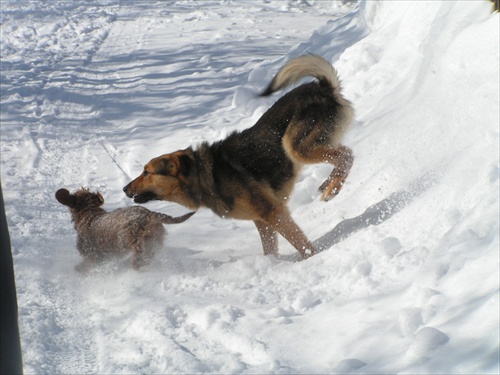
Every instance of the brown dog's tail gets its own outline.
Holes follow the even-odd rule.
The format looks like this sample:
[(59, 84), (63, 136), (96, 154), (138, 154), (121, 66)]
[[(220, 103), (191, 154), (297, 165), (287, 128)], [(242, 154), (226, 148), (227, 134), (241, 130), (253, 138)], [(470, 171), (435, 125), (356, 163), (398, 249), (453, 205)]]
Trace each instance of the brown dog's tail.
[(275, 76), (261, 96), (267, 96), (278, 90), (279, 90), (295, 83), (305, 77), (310, 76), (314, 77), (321, 81), (326, 81), (332, 88), (334, 95), (337, 99), (342, 98), (340, 93), (341, 87), (337, 73), (334, 67), (322, 57), (315, 55), (302, 55), (286, 63)]
[(195, 212), (191, 212), (189, 213), (179, 217), (175, 217), (175, 218), (165, 214), (157, 213), (156, 213), (160, 218), (163, 224), (174, 224), (181, 223), (189, 219)]

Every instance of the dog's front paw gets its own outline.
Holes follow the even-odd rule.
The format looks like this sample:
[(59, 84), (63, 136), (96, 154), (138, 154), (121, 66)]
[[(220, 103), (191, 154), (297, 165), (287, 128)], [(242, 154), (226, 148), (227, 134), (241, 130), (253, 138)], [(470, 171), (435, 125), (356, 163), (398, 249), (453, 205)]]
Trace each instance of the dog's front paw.
[(303, 253), (302, 252), (303, 260), (305, 260), (316, 254), (316, 251), (311, 249), (305, 249)]

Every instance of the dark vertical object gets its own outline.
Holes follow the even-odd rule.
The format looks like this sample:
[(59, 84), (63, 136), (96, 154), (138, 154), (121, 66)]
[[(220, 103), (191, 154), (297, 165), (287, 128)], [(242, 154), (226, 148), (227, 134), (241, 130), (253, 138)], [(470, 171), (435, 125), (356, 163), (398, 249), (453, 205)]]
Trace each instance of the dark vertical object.
[(0, 250), (0, 340), (0, 374), (23, 374), (22, 360), (18, 322), (18, 310), (16, 289), (15, 284), (13, 262), (9, 235), (5, 211), (2, 188), (0, 183), (0, 218), (1, 232), (0, 239), (1, 243)]

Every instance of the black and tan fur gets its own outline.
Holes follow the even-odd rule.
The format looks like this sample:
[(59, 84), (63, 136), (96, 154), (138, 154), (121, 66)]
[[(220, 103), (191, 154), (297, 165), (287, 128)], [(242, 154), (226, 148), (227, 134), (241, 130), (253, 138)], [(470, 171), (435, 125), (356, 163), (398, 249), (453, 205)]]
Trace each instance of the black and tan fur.
[(155, 200), (173, 201), (192, 209), (207, 207), (213, 210), (218, 216), (254, 221), (262, 240), (264, 254), (274, 254), (278, 252), (277, 233), (281, 234), (306, 258), (317, 251), (292, 218), (287, 207), (287, 203), (302, 165), (327, 162), (335, 166), (330, 175), (320, 187), (322, 194), (321, 199), (326, 201), (338, 194), (352, 166), (353, 158), (351, 150), (340, 143), (343, 135), (353, 120), (354, 112), (350, 102), (340, 94), (340, 84), (335, 70), (329, 63), (319, 56), (308, 55), (299, 57), (287, 63), (278, 73), (262, 95), (267, 95), (294, 83), (307, 76), (313, 76), (318, 80), (301, 85), (283, 96), (265, 113), (253, 127), (231, 134), (225, 139), (212, 144), (204, 143), (195, 149), (189, 148), (160, 156), (147, 163), (142, 174), (123, 188), (125, 193), (139, 203)]
[(132, 265), (134, 269), (138, 269), (151, 261), (156, 251), (162, 248), (166, 231), (163, 224), (181, 223), (189, 218), (193, 213), (176, 218), (160, 213), (153, 212), (143, 207), (136, 206), (118, 209), (108, 213), (101, 207), (104, 203), (104, 199), (100, 193), (91, 192), (87, 189), (81, 189), (72, 194), (67, 189), (61, 189), (56, 192), (56, 198), (60, 203), (69, 207), (77, 234), (77, 248), (80, 254), (84, 258), (83, 262), (75, 267), (79, 271), (87, 271), (93, 265), (114, 256), (122, 256), (132, 253)]

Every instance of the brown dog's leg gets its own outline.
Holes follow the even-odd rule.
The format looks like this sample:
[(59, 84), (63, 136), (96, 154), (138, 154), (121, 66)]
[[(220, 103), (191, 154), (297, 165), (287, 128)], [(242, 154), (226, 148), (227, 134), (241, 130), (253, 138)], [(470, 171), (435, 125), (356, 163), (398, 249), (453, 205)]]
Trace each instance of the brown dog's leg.
[(80, 263), (75, 266), (75, 270), (78, 272), (85, 274), (89, 272), (91, 269), (94, 264), (95, 266), (95, 262), (87, 258), (83, 258), (85, 259)]
[(133, 250), (132, 263), (132, 267), (136, 270), (138, 270), (144, 266), (148, 264), (148, 258), (144, 244), (145, 243), (139, 243), (134, 246)]
[(288, 210), (284, 205), (276, 209), (273, 213), (266, 218), (267, 223), (276, 231), (280, 234), (298, 250), (305, 259), (315, 254), (316, 252), (315, 248), (292, 218)]
[(262, 243), (264, 255), (271, 255), (269, 254), (278, 255), (278, 243), (277, 234), (270, 225), (263, 221), (255, 220), (254, 222), (260, 235)]
[(319, 190), (323, 192), (320, 200), (327, 201), (335, 197), (340, 191), (349, 173), (354, 161), (354, 157), (351, 149), (345, 146), (340, 146), (334, 149), (325, 151), (324, 154), (326, 161), (334, 165), (335, 167), (331, 174), (319, 188)]
[(328, 201), (337, 195), (340, 191), (349, 173), (354, 161), (354, 157), (351, 149), (345, 146), (341, 145), (334, 147), (324, 143), (319, 143), (317, 136), (311, 136), (304, 138), (299, 137), (302, 134), (292, 130), (283, 137), (283, 145), (290, 157), (302, 163), (307, 164), (323, 163), (326, 162), (334, 165), (334, 169), (326, 180), (319, 188), (322, 193), (321, 200)]

